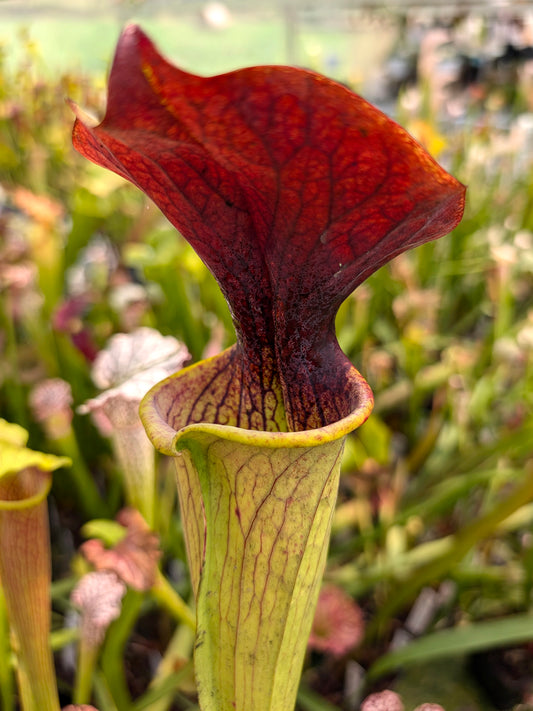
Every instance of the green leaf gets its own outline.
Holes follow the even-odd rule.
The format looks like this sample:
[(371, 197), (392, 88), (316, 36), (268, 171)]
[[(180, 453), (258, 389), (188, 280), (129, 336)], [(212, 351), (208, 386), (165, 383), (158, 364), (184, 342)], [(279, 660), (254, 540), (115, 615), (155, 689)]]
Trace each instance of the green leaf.
[(511, 617), (472, 624), (436, 632), (419, 639), (398, 650), (389, 653), (382, 657), (370, 668), (368, 675), (371, 680), (397, 669), (433, 659), (439, 659), (476, 652), (497, 647), (507, 646), (530, 642), (533, 637), (533, 614), (524, 614)]
[(127, 532), (125, 527), (115, 521), (104, 519), (95, 519), (84, 524), (80, 531), (85, 538), (97, 538), (104, 542), (105, 545), (112, 546), (116, 544), (124, 538)]
[(191, 672), (192, 663), (187, 663), (178, 671), (171, 674), (155, 686), (151, 686), (147, 692), (132, 704), (132, 711), (143, 711), (146, 709), (150, 710), (151, 705), (165, 697), (178, 689), (180, 684)]

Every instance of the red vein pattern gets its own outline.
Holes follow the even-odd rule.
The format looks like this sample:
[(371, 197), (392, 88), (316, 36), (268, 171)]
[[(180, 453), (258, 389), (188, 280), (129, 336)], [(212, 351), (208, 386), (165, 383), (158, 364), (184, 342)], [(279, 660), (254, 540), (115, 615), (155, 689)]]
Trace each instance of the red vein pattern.
[[(240, 427), (303, 430), (327, 425), (347, 415), (356, 406), (358, 374), (339, 349), (334, 332), (334, 318), (339, 305), (365, 278), (399, 253), (448, 233), (460, 220), (464, 206), (464, 187), (439, 167), (403, 129), (343, 86), (314, 73), (290, 67), (254, 67), (208, 78), (191, 75), (169, 64), (139, 28), (130, 25), (121, 36), (111, 72), (106, 118), (94, 129), (77, 119), (73, 135), (74, 146), (85, 156), (125, 177), (147, 193), (191, 244), (216, 277), (229, 304), (237, 333), (237, 346), (232, 359), (232, 373), (244, 396), (233, 418)], [(280, 424), (280, 405), (287, 420)]]
[(328, 442), (317, 448), (262, 449), (254, 445), (239, 444), (197, 431), (193, 437), (204, 453), (206, 466), (200, 474), (207, 518), (205, 555), (197, 604), (198, 626), (195, 648), (196, 671), (201, 703), (208, 709), (293, 708), (301, 667), (327, 553), (330, 525), (337, 492), (343, 440)]

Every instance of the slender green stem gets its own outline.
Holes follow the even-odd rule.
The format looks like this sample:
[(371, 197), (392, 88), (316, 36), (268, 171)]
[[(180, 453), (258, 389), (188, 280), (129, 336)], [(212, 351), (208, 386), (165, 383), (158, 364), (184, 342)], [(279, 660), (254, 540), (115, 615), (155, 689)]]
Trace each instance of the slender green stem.
[(495, 340), (502, 337), (509, 332), (510, 324), (512, 323), (513, 315), (514, 298), (510, 286), (511, 279), (510, 275), (505, 273), (503, 269), (500, 275), (497, 299), (495, 320), (494, 327), (494, 336)]
[(192, 662), (188, 662), (178, 671), (170, 674), (156, 684), (151, 684), (149, 689), (141, 698), (137, 700), (133, 706), (133, 711), (144, 711), (145, 708), (151, 711), (165, 711), (169, 708), (178, 692), (179, 685), (185, 677), (193, 675), (193, 667)]
[(68, 433), (55, 441), (61, 453), (69, 457), (72, 461), (72, 465), (69, 469), (69, 474), (76, 490), (78, 503), (82, 510), (91, 518), (110, 516), (109, 506), (102, 498), (91, 474), (85, 464), (84, 459), (80, 451), (72, 427)]
[(57, 598), (67, 598), (69, 597), (77, 582), (77, 578), (72, 576), (51, 582), (50, 591), (51, 598), (57, 603)]
[(196, 621), (195, 614), (160, 571), (158, 571), (156, 581), (150, 592), (153, 596), (177, 621), (185, 624), (192, 630), (196, 630)]
[(74, 687), (73, 700), (75, 704), (89, 704), (91, 697), (94, 671), (98, 657), (99, 649), (99, 645), (89, 644), (82, 638), (80, 642), (76, 677)]
[(53, 652), (59, 651), (63, 649), (67, 646), (78, 641), (79, 637), (79, 630), (76, 628), (72, 628), (64, 628), (51, 632), (50, 637), (50, 646)]
[(341, 711), (338, 707), (331, 704), (321, 697), (316, 694), (303, 684), (301, 684), (298, 693), (298, 705), (305, 711)]
[[(14, 418), (18, 424), (24, 427), (28, 426), (28, 414), (25, 405), (25, 396), (19, 371), (19, 362), (15, 329), (14, 323), (8, 312), (8, 308), (2, 308), (2, 301), (0, 298), (0, 322), (6, 335), (6, 342), (5, 351), (11, 372), (11, 377), (5, 382), (4, 387), (8, 393), (8, 401), (13, 411)], [(8, 303), (9, 295), (7, 295), (4, 303)]]
[(185, 681), (194, 684), (194, 677), (191, 659), (194, 640), (194, 631), (186, 625), (179, 625), (169, 643), (148, 691), (135, 705), (135, 711), (140, 711), (148, 706), (150, 711), (167, 711), (176, 696), (177, 690)]
[(118, 711), (118, 708), (112, 695), (105, 676), (101, 671), (97, 671), (94, 678), (94, 688), (97, 704), (99, 711)]
[(489, 512), (476, 520), (452, 537), (451, 545), (445, 547), (443, 553), (417, 570), (412, 577), (396, 588), (367, 629), (367, 637), (371, 637), (393, 614), (410, 600), (422, 586), (434, 580), (438, 580), (466, 555), (470, 549), (480, 541), (491, 535), (500, 524), (521, 507), (530, 502), (533, 496), (533, 478), (531, 470), (528, 470), (524, 479), (507, 498), (502, 501)]
[(0, 587), (0, 659), (3, 660), (0, 664), (0, 707), (5, 711), (14, 711), (14, 687), (12, 666), (10, 662), (11, 652), (9, 641), (9, 629), (7, 619), (7, 611), (5, 605), (5, 601), (1, 586)]
[(122, 711), (127, 711), (131, 705), (131, 699), (126, 681), (123, 663), (124, 651), (129, 637), (137, 619), (143, 602), (142, 594), (130, 589), (122, 601), (122, 612), (119, 618), (110, 625), (102, 651), (101, 660), (101, 666), (110, 692), (118, 708)]

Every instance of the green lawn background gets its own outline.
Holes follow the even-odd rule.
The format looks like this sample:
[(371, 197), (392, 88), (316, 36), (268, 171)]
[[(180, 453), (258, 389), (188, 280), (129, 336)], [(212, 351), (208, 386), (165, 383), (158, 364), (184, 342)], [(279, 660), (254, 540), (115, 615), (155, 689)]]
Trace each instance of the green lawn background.
[[(19, 13), (7, 11), (0, 2), (0, 46), (8, 63), (17, 66), (29, 41), (41, 57), (41, 71), (47, 76), (68, 71), (80, 71), (98, 75), (106, 73), (121, 27), (128, 21), (138, 22), (168, 57), (184, 69), (206, 75), (227, 71), (248, 65), (288, 62), (286, 30), (283, 16), (277, 12), (235, 14), (229, 27), (222, 30), (211, 30), (201, 23), (197, 14), (150, 14), (145, 11), (139, 16), (113, 13), (93, 15), (78, 14), (66, 15)], [(325, 73), (356, 85), (369, 78), (381, 63), (394, 42), (394, 31), (391, 24), (382, 31), (364, 22), (350, 29), (322, 29), (319, 25), (298, 27), (295, 46), (296, 63)]]

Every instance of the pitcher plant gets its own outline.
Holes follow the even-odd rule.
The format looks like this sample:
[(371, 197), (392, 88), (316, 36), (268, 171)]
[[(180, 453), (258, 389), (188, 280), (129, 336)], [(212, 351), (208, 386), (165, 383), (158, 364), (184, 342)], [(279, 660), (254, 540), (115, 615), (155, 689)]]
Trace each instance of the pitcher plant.
[(217, 280), (228, 302), (236, 332), (236, 343), (220, 354), (186, 368), (152, 388), (141, 406), (141, 417), (155, 448), (175, 458), (181, 512), (197, 611), (195, 662), (200, 707), (205, 711), (289, 711), (294, 708), (298, 683), (325, 563), (345, 437), (369, 417), (373, 400), (369, 386), (339, 348), (334, 327), (336, 311), (347, 296), (372, 273), (401, 252), (449, 233), (462, 218), (465, 188), (438, 165), (401, 127), (342, 85), (310, 71), (282, 66), (252, 67), (205, 79), (183, 71), (167, 62), (137, 26), (128, 26), (121, 35), (110, 75), (106, 116), (96, 127), (78, 109), (73, 135), (74, 147), (90, 160), (125, 177), (148, 195), (197, 252)]
[(14, 654), (21, 703), (23, 711), (59, 711), (59, 705), (54, 664), (49, 642), (51, 615), (50, 587), (51, 579), (51, 560), (47, 506), (46, 499), (52, 483), (52, 471), (71, 464), (69, 459), (35, 451), (26, 447), (28, 432), (18, 425), (0, 419), (0, 578), (9, 624), (12, 650)]

